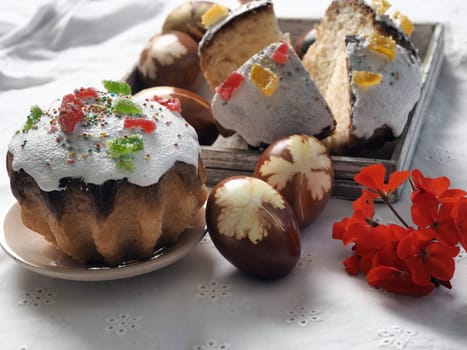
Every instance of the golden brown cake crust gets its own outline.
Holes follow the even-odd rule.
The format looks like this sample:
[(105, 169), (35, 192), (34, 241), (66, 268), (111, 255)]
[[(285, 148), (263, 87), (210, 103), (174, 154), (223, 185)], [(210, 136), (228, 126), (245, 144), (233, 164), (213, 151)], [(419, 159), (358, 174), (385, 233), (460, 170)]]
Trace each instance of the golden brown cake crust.
[(101, 185), (86, 184), (79, 179), (62, 179), (62, 184), (66, 186), (66, 190), (46, 192), (40, 189), (33, 178), (22, 170), (18, 172), (13, 171), (11, 166), (13, 158), (10, 152), (7, 157), (7, 166), (12, 192), (20, 204), (22, 220), (25, 226), (39, 233), (65, 253), (82, 263), (101, 262), (114, 266), (130, 259), (149, 257), (156, 246), (160, 246), (175, 241), (182, 232), (191, 225), (193, 219), (206, 200), (207, 194), (204, 169), (200, 159), (198, 171), (194, 166), (178, 162), (154, 185), (143, 187), (132, 184), (125, 180), (110, 180)]
[(256, 1), (245, 5), (225, 19), (219, 23), (208, 29), (200, 43), (198, 51), (200, 58), (200, 66), (210, 86), (212, 91), (220, 84), (235, 70), (254, 54), (272, 43), (280, 41), (282, 38), (280, 31), (271, 1)]

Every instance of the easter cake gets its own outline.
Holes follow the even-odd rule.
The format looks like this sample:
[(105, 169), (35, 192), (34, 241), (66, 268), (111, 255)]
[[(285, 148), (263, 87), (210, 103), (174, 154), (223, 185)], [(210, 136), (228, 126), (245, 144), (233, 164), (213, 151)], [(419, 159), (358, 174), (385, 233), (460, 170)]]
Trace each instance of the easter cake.
[(149, 257), (156, 247), (176, 241), (180, 234), (189, 227), (207, 197), (204, 169), (200, 159), (200, 148), (195, 130), (179, 115), (179, 105), (175, 99), (146, 99), (131, 97), (128, 85), (107, 81), (104, 85), (108, 91), (99, 91), (93, 88), (81, 88), (56, 100), (47, 108), (33, 106), (22, 129), (17, 131), (10, 142), (7, 155), (7, 167), (12, 191), (20, 206), (23, 225), (42, 235), (64, 253), (82, 263), (99, 262), (114, 266), (130, 259)]

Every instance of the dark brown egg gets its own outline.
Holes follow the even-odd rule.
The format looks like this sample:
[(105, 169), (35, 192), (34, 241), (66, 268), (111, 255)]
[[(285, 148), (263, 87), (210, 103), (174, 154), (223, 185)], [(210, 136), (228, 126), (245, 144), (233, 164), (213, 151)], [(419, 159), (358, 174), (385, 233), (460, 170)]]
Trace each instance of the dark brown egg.
[(305, 33), (295, 40), (294, 47), (296, 53), (301, 59), (307, 51), (310, 46), (316, 41), (316, 29), (312, 29)]
[(211, 6), (215, 4), (214, 2), (206, 1), (190, 1), (177, 6), (166, 18), (162, 28), (164, 32), (173, 30), (182, 32), (192, 37), (197, 42), (199, 42), (203, 36), (206, 30), (202, 23), (201, 19), (203, 15)]
[(331, 194), (334, 180), (334, 173), (331, 160), (325, 147), (318, 139), (305, 135), (292, 135), (280, 139), (269, 146), (263, 153), (256, 166), (254, 176), (267, 182), (285, 197), (292, 207), (301, 228), (314, 221), (324, 208)]
[(200, 74), (199, 59), (197, 52), (197, 44), (189, 35), (176, 31), (169, 31), (169, 32), (158, 34), (152, 37), (146, 44), (140, 56), (137, 68), (138, 77), (143, 88), (158, 86), (171, 86), (187, 88), (196, 81)]
[(192, 125), (197, 132), (199, 141), (201, 145), (210, 145), (218, 138), (218, 132), (215, 121), (212, 115), (211, 108), (209, 102), (204, 99), (200, 96), (190, 91), (184, 89), (166, 86), (160, 86), (142, 90), (135, 95), (149, 100), (152, 100), (155, 95), (164, 98), (178, 98), (181, 104), (181, 113), (188, 123)]
[(206, 221), (208, 230), (213, 243), (224, 257), (240, 270), (248, 274), (263, 278), (279, 278), (289, 273), (295, 266), (300, 256), (301, 246), (299, 229), (290, 205), (276, 190), (263, 181), (256, 178), (244, 176), (234, 176), (221, 181), (212, 191), (209, 196), (206, 209)]

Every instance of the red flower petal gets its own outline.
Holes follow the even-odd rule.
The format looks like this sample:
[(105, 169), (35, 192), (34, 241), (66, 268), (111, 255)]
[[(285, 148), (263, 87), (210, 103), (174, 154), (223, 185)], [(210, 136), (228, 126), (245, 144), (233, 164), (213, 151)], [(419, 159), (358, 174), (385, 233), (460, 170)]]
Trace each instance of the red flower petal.
[(389, 178), (388, 183), (385, 187), (385, 192), (388, 193), (396, 189), (400, 186), (407, 180), (410, 175), (410, 171), (396, 171), (391, 174)]
[(412, 281), (408, 272), (391, 267), (379, 266), (370, 270), (367, 276), (367, 280), (369, 285), (376, 288), (382, 288), (390, 292), (395, 293), (419, 297), (427, 295), (435, 288), (433, 283), (426, 285), (415, 285)]
[(452, 278), (454, 273), (455, 267), (454, 257), (459, 253), (459, 248), (445, 245), (442, 245), (438, 243), (432, 243), (427, 249), (428, 255), (429, 257), (426, 261), (427, 268), (431, 272), (431, 276), (439, 280), (444, 281), (448, 281)]
[(360, 257), (356, 255), (353, 255), (351, 256), (345, 260), (344, 260), (343, 264), (345, 267), (346, 272), (351, 275), (355, 275), (359, 273), (360, 269)]
[(332, 238), (342, 240), (345, 233), (350, 223), (353, 222), (351, 218), (347, 217), (345, 217), (341, 222), (337, 222), (333, 224)]
[(375, 191), (384, 191), (384, 182), (386, 171), (385, 167), (381, 164), (375, 164), (362, 168), (356, 176), (355, 174), (354, 180), (361, 185), (365, 186)]
[(461, 199), (465, 197), (467, 197), (467, 192), (461, 189), (448, 189), (441, 195), (440, 195), (439, 199), (441, 203), (454, 203)]
[(450, 180), (446, 177), (431, 178), (427, 178), (417, 169), (413, 169), (411, 177), (416, 189), (425, 191), (434, 194), (435, 196), (439, 196), (445, 192), (449, 188), (450, 184)]
[(437, 198), (433, 194), (426, 192), (414, 192), (412, 195), (412, 200), (411, 213), (413, 222), (420, 228), (424, 228), (429, 227), (436, 221), (438, 209), (439, 204)]
[(362, 193), (360, 197), (356, 199), (353, 203), (354, 215), (361, 218), (363, 220), (369, 219), (373, 219), (374, 213), (375, 212), (374, 205), (374, 200), (377, 196), (377, 194), (373, 192), (366, 190), (362, 190)]
[(454, 246), (458, 243), (460, 239), (458, 231), (452, 214), (453, 212), (454, 204), (449, 203), (441, 204), (438, 215), (437, 222), (435, 229), (436, 233), (435, 237), (441, 242)]

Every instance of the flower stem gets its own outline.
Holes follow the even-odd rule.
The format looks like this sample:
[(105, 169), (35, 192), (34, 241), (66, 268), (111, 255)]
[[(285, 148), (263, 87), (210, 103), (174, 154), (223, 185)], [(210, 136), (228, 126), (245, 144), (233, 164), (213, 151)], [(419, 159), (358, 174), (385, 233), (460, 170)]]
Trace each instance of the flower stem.
[(406, 228), (410, 227), (409, 226), (405, 221), (399, 214), (395, 209), (390, 202), (388, 197), (385, 193), (378, 191), (379, 194), (381, 198), (384, 202), (391, 210), (393, 213)]

